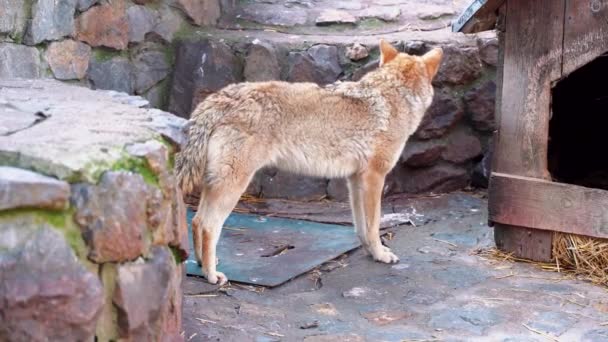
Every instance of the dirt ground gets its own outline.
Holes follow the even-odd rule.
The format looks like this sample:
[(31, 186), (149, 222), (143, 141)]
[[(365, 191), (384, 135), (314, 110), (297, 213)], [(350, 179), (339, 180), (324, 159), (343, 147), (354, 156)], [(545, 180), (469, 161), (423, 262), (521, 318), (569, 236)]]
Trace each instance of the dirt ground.
[(402, 261), (394, 266), (373, 262), (360, 248), (281, 286), (270, 289), (233, 284), (220, 289), (205, 283), (203, 279), (192, 277), (184, 278), (184, 336), (186, 341), (491, 341), (608, 341), (608, 299), (605, 288), (553, 272), (547, 272), (535, 265), (497, 260), (478, 251), (493, 247), (493, 231), (487, 224), (486, 200), (480, 195), (459, 193), (427, 200), (419, 209), (415, 199), (411, 203), (419, 215), (416, 226), (403, 225), (389, 229), (393, 236), (387, 243)]

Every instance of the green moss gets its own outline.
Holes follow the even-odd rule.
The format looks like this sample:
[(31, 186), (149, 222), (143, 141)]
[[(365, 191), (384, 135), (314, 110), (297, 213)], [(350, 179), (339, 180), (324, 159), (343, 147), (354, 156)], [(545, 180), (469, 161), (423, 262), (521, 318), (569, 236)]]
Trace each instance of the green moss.
[(159, 137), (157, 140), (167, 148), (169, 159), (168, 157), (167, 163), (167, 167), (170, 171), (174, 168), (175, 164), (175, 152), (176, 154), (175, 148), (167, 139), (163, 137)]
[(118, 171), (130, 171), (141, 175), (146, 183), (155, 187), (159, 187), (159, 181), (157, 176), (150, 168), (147, 162), (144, 158), (133, 157), (126, 154), (126, 151), (124, 157), (120, 159), (111, 166), (109, 170)]
[(173, 40), (185, 40), (187, 39), (196, 37), (201, 35), (202, 30), (192, 25), (185, 21), (181, 24), (181, 25), (179, 30), (175, 32), (173, 36)]
[(88, 253), (86, 245), (80, 231), (73, 218), (75, 211), (74, 209), (60, 210), (50, 210), (31, 208), (22, 208), (3, 211), (0, 211), (0, 220), (6, 220), (15, 219), (19, 217), (26, 217), (36, 223), (41, 224), (45, 223), (62, 232), (67, 242), (74, 251), (78, 258), (82, 260), (86, 259)]
[(95, 60), (99, 62), (103, 62), (108, 61), (116, 57), (123, 57), (128, 58), (128, 50), (120, 51), (104, 48), (95, 48), (93, 51), (93, 56)]
[(178, 265), (184, 262), (186, 260), (181, 257), (182, 253), (178, 250), (178, 248), (173, 246), (169, 246), (172, 253), (175, 261), (177, 265)]
[(374, 29), (381, 28), (387, 24), (383, 21), (377, 18), (367, 18), (362, 20), (359, 23), (359, 27), (363, 29)]

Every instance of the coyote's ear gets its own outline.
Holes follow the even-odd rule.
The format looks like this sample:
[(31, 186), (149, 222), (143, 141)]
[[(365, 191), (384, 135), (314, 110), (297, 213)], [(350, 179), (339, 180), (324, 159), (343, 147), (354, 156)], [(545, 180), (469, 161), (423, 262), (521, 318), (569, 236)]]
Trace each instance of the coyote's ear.
[(381, 55), (380, 58), (380, 66), (384, 65), (392, 60), (397, 56), (398, 52), (391, 44), (386, 42), (385, 40), (381, 39), (380, 42), (379, 46)]
[(422, 58), (426, 66), (428, 75), (431, 80), (436, 74), (438, 70), (443, 56), (443, 52), (441, 48), (435, 48), (423, 55)]

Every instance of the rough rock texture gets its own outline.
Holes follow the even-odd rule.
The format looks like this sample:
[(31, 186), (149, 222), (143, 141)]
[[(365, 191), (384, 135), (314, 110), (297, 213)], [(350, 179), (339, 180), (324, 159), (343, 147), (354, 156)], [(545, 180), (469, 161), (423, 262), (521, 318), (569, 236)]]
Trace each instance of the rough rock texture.
[(76, 38), (87, 43), (92, 46), (103, 46), (120, 50), (126, 49), (129, 39), (129, 24), (126, 13), (124, 0), (116, 0), (90, 9), (78, 17), (76, 23)]
[(440, 158), (445, 149), (445, 145), (441, 143), (432, 141), (425, 141), (421, 142), (415, 141), (409, 141), (406, 145), (401, 157), (401, 160), (407, 165), (413, 167), (425, 167), (434, 165)]
[(10, 78), (14, 77), (29, 78), (37, 78), (41, 77), (43, 72), (40, 61), (40, 52), (34, 47), (26, 47), (26, 46), (9, 43), (0, 43), (0, 78)]
[(0, 166), (0, 210), (23, 208), (64, 209), (68, 206), (70, 189), (68, 183), (49, 177), (44, 176), (27, 170), (12, 167)]
[(432, 84), (441, 85), (459, 85), (468, 83), (480, 76), (483, 66), (480, 59), (477, 47), (460, 47), (453, 45), (442, 46), (444, 52), (444, 56), (437, 75)]
[(170, 71), (170, 67), (167, 62), (167, 58), (164, 52), (150, 48), (144, 45), (135, 51), (132, 59), (134, 82), (134, 90), (136, 94), (142, 94), (161, 81), (166, 78)]
[[(267, 197), (284, 197), (290, 199), (298, 199), (306, 201), (318, 200), (326, 196), (326, 191), (327, 181), (323, 179), (302, 176), (285, 172), (278, 172), (272, 169), (267, 170), (263, 170), (255, 177), (260, 177), (260, 181), (263, 194)], [(289, 188), (289, 192), (284, 191)]]
[(184, 42), (179, 45), (176, 58), (179, 62), (176, 66), (173, 78), (173, 86), (171, 90), (171, 101), (169, 107), (170, 111), (184, 117), (188, 117), (192, 109), (207, 96), (227, 85), (241, 80), (242, 65), (240, 59), (235, 56), (230, 47), (221, 42), (205, 40), (198, 42)]
[(36, 0), (32, 2), (32, 17), (26, 40), (28, 44), (36, 45), (44, 41), (55, 40), (74, 34), (74, 17), (76, 0)]
[(357, 61), (366, 58), (369, 54), (368, 49), (364, 46), (358, 43), (356, 43), (351, 46), (347, 47), (345, 53), (346, 57), (350, 59), (350, 60)]
[(102, 289), (99, 279), (79, 263), (72, 250), (63, 238), (62, 234), (47, 224), (24, 217), (0, 221), (0, 298), (0, 340), (7, 341), (84, 341), (92, 338), (96, 320), (103, 304)]
[(428, 139), (441, 137), (461, 119), (464, 115), (464, 107), (461, 100), (453, 97), (453, 95), (444, 90), (439, 89), (435, 91), (433, 102), (424, 117), (415, 135), (417, 137), (421, 139)]
[(111, 262), (123, 262), (135, 259), (146, 252), (148, 247), (145, 240), (145, 234), (147, 227), (147, 198), (149, 190), (141, 175), (127, 172), (105, 172), (101, 178), (99, 185), (78, 184), (73, 186), (72, 193), (72, 206), (76, 208), (75, 220), (82, 229), (84, 238), (89, 248), (88, 258), (98, 263)]
[(492, 79), (482, 84), (471, 89), (465, 93), (464, 100), (466, 109), (470, 116), (473, 126), (480, 131), (492, 131), (496, 128), (495, 117), (495, 107), (496, 85)]
[(337, 47), (320, 44), (309, 48), (307, 52), (291, 52), (288, 57), (288, 61), (289, 67), (287, 80), (291, 82), (312, 82), (320, 84), (327, 84), (335, 82), (342, 71), (339, 64)]
[(329, 9), (321, 12), (315, 21), (316, 25), (321, 26), (329, 25), (334, 24), (353, 24), (357, 23), (357, 18), (351, 14), (345, 11), (339, 10)]
[(168, 6), (162, 6), (159, 10), (159, 17), (155, 26), (152, 32), (166, 42), (170, 42), (174, 39), (174, 35), (179, 31), (185, 21), (185, 20), (176, 13)]
[(87, 45), (70, 39), (59, 42), (54, 42), (50, 44), (46, 53), (46, 58), (55, 78), (62, 80), (81, 79), (85, 77), (89, 65), (89, 61), (91, 57), (91, 48)]
[[(112, 301), (118, 310), (118, 318), (119, 336), (122, 338), (143, 341), (149, 341), (162, 340), (163, 334), (162, 328), (165, 318), (160, 314), (165, 312), (164, 306), (169, 305), (170, 287), (173, 283), (171, 278), (175, 267), (175, 262), (171, 253), (167, 248), (155, 247), (151, 252), (150, 259), (143, 263), (128, 263), (118, 266), (116, 287)], [(165, 303), (159, 307), (158, 303)]]
[(129, 42), (141, 42), (145, 40), (145, 35), (153, 31), (154, 27), (157, 25), (158, 15), (153, 9), (143, 6), (133, 5), (126, 10), (129, 30)]
[(196, 25), (208, 26), (216, 24), (221, 14), (221, 10), (219, 0), (206, 0), (202, 1), (198, 0), (177, 0), (177, 4)]
[(3, 116), (0, 134), (0, 165), (0, 179), (0, 341), (107, 341), (111, 340), (152, 341), (181, 341), (181, 282), (184, 268), (179, 264), (188, 257), (188, 235), (185, 205), (173, 174), (173, 159), (184, 140), (183, 131), (185, 120), (159, 110), (143, 108), (148, 104), (142, 98), (112, 91), (98, 91), (50, 80), (22, 80), (0, 79), (0, 112)]
[(100, 89), (121, 91), (129, 94), (133, 94), (133, 70), (132, 65), (128, 59), (124, 57), (115, 57), (108, 60), (101, 61), (93, 60), (91, 61), (88, 75), (88, 79), (93, 89)]
[(82, 12), (86, 10), (95, 4), (99, 2), (99, 0), (77, 0), (77, 7), (78, 11)]
[(492, 66), (497, 66), (498, 62), (498, 38), (494, 36), (492, 37), (481, 37), (477, 39), (478, 48), (481, 60), (485, 63)]
[(0, 0), (0, 34), (7, 34), (14, 37), (18, 37), (22, 35), (25, 29), (26, 17), (25, 4), (26, 0)]
[(271, 43), (258, 41), (254, 41), (249, 48), (245, 60), (244, 72), (243, 73), (246, 81), (254, 82), (276, 80), (280, 80), (281, 70), (279, 53), (275, 47)]
[(447, 148), (443, 151), (442, 156), (444, 160), (459, 164), (479, 156), (482, 154), (482, 148), (480, 140), (476, 136), (466, 132), (458, 131), (448, 137)]

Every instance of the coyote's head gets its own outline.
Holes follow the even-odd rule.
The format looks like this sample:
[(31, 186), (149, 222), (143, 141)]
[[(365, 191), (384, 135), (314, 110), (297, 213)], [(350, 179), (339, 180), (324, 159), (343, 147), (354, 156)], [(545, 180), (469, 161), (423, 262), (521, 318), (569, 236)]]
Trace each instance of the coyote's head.
[(429, 81), (432, 81), (439, 68), (443, 54), (442, 48), (435, 48), (421, 56), (417, 56), (409, 55), (405, 53), (401, 53), (390, 44), (383, 40), (380, 40), (380, 67), (388, 68), (404, 74), (407, 78), (414, 79), (425, 78)]

